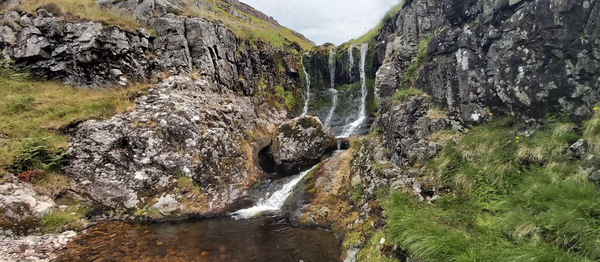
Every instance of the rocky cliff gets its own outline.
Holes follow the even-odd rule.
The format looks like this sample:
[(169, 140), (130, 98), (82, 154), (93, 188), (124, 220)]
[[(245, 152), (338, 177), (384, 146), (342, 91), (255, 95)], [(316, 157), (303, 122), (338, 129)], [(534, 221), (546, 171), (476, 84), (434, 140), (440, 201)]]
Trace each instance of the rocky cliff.
[[(190, 74), (207, 78), (229, 89), (249, 95), (270, 91), (277, 85), (296, 96), (300, 84), (298, 69), (299, 58), (296, 54), (301, 51), (302, 46), (310, 46), (310, 42), (297, 33), (291, 34), (292, 40), (285, 39), (283, 43), (272, 43), (265, 39), (257, 37), (249, 39), (239, 35), (239, 31), (250, 30), (243, 28), (236, 31), (220, 21), (231, 21), (241, 23), (255, 16), (266, 19), (265, 23), (272, 26), (270, 30), (287, 30), (263, 14), (237, 1), (208, 3), (202, 1), (192, 4), (185, 1), (99, 1), (99, 6), (87, 7), (100, 12), (121, 14), (122, 19), (136, 19), (137, 29), (121, 27), (113, 25), (109, 22), (98, 21), (84, 22), (85, 18), (77, 19), (77, 13), (62, 14), (67, 10), (49, 2), (45, 5), (41, 2), (37, 5), (25, 2), (10, 8), (19, 10), (4, 13), (0, 18), (3, 22), (1, 29), (0, 47), (8, 58), (14, 60), (19, 67), (27, 67), (49, 78), (57, 78), (72, 86), (100, 88), (133, 82), (150, 82), (175, 74)], [(223, 17), (216, 21), (208, 18), (218, 16), (218, 11), (228, 10), (229, 17)], [(186, 14), (182, 11), (188, 8), (196, 12)], [(246, 15), (240, 10), (246, 10)]]

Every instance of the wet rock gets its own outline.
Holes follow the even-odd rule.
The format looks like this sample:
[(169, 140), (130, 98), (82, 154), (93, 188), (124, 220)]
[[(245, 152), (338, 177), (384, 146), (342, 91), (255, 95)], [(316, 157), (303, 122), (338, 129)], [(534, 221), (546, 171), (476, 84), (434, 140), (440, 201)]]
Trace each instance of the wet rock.
[(310, 116), (305, 116), (293, 119), (279, 126), (275, 134), (272, 147), (273, 157), (277, 166), (277, 172), (281, 175), (290, 175), (298, 173), (303, 169), (318, 162), (324, 153), (336, 148), (336, 140), (332, 133), (326, 129), (318, 118)]
[(117, 115), (105, 121), (90, 120), (80, 125), (70, 139), (71, 155), (65, 170), (92, 199), (109, 207), (133, 211), (137, 209), (155, 209), (165, 216), (182, 213), (205, 215), (225, 212), (246, 195), (246, 191), (265, 175), (255, 161), (260, 150), (270, 144), (275, 128), (286, 116), (273, 112), (263, 105), (256, 106), (251, 98), (240, 96), (213, 83), (203, 80), (194, 81), (184, 77), (171, 77), (137, 99), (135, 110)]
[(54, 201), (48, 196), (37, 194), (29, 183), (22, 182), (17, 178), (11, 175), (7, 175), (6, 180), (0, 183), (0, 211), (2, 211), (0, 215), (0, 228), (7, 229), (12, 229), (16, 232), (23, 233), (24, 230), (28, 230), (41, 220), (42, 216), (52, 209), (55, 205)]

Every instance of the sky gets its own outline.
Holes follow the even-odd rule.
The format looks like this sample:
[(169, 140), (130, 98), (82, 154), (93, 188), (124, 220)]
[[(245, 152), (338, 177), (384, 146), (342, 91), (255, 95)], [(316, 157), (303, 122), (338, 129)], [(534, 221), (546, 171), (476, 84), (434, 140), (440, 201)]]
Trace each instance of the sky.
[(353, 38), (357, 38), (361, 36), (376, 25), (387, 11), (392, 7), (400, 3), (400, 0), (241, 0), (241, 1), (274, 18), (282, 25), (300, 33), (313, 42), (318, 45), (328, 42), (338, 45), (343, 43)]

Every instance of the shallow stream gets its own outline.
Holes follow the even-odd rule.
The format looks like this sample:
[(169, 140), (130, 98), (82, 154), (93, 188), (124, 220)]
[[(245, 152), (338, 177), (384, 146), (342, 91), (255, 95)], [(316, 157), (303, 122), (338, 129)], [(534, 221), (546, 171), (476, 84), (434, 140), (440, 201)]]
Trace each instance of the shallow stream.
[(211, 261), (246, 262), (258, 261), (273, 262), (320, 262), (339, 261), (339, 244), (332, 233), (320, 230), (308, 230), (292, 227), (280, 216), (264, 216), (245, 220), (236, 220), (230, 217), (225, 217), (141, 225), (122, 222), (108, 222), (99, 224), (82, 233), (70, 243), (57, 261), (190, 261), (207, 262)]

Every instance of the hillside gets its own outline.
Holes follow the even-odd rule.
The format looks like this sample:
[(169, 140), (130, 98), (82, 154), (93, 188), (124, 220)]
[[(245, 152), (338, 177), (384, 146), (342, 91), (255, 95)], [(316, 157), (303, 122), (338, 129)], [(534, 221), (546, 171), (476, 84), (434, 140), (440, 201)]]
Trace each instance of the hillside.
[[(254, 8), (234, 0), (109, 0), (97, 1), (48, 0), (10, 1), (1, 2), (0, 49), (4, 51), (0, 73), (0, 230), (0, 254), (18, 262), (34, 255), (44, 259), (136, 259), (147, 261), (197, 260), (202, 261), (300, 261), (400, 261), (598, 261), (600, 246), (600, 154), (600, 5), (597, 0), (552, 1), (408, 0), (390, 10), (371, 32), (339, 46), (314, 44)], [(272, 252), (275, 241), (285, 248)]]

